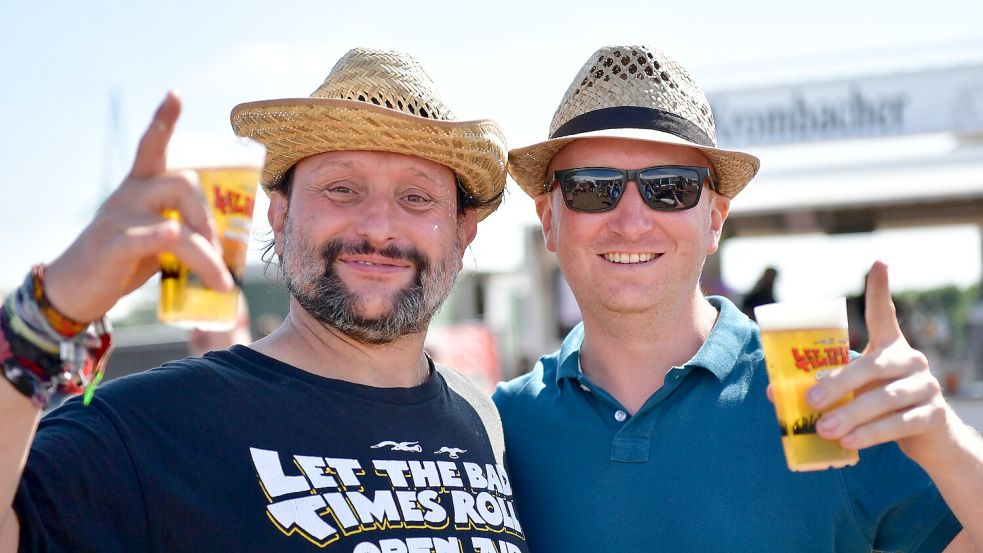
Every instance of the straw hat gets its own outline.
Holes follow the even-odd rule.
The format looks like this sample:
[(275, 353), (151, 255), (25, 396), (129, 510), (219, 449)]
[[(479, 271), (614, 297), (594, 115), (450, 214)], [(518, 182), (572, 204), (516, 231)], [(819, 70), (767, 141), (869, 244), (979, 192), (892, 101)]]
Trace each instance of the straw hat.
[(243, 103), (232, 109), (231, 122), (237, 135), (253, 139), (265, 145), (267, 154), (261, 182), (267, 194), (278, 186), (289, 169), (303, 158), (328, 151), (353, 150), (385, 151), (422, 157), (448, 167), (456, 174), (467, 192), (487, 206), (478, 210), (478, 220), (484, 219), (499, 206), (505, 183), (506, 148), (504, 135), (495, 122), (488, 120), (458, 121), (436, 92), (432, 81), (415, 59), (404, 53), (356, 48), (345, 54), (335, 65), (321, 86), (307, 98), (283, 99)]
[(759, 161), (754, 155), (717, 148), (714, 122), (709, 103), (704, 93), (685, 69), (660, 50), (643, 46), (609, 46), (597, 50), (579, 72), (562, 99), (550, 125), (549, 140), (509, 151), (508, 171), (524, 191), (533, 198), (545, 192), (548, 165), (556, 153), (567, 144), (581, 138), (598, 137), (623, 138), (692, 146), (701, 151), (715, 168), (720, 192), (731, 199), (742, 190), (758, 170)]

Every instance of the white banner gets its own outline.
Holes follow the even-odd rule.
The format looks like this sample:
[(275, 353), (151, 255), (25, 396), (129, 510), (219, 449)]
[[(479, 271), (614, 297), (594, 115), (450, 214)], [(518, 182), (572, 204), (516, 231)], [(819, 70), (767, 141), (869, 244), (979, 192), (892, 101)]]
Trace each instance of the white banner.
[(801, 85), (716, 93), (708, 95), (714, 112), (719, 147), (736, 148), (748, 146), (936, 132), (983, 132), (983, 65), (974, 66)]

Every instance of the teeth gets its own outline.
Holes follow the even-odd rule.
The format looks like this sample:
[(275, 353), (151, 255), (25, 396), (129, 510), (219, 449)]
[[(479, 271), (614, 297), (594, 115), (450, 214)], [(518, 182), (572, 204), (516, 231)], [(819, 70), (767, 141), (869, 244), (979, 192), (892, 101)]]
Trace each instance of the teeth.
[(608, 253), (603, 256), (609, 262), (624, 264), (631, 264), (650, 261), (656, 256), (652, 253)]
[(364, 261), (357, 261), (358, 264), (369, 265), (375, 265), (375, 264), (370, 262)]

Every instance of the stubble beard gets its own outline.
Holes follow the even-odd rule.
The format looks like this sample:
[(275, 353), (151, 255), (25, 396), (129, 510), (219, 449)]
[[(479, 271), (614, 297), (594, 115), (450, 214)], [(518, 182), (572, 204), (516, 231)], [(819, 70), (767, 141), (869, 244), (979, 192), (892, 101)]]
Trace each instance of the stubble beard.
[[(417, 248), (391, 245), (381, 249), (375, 248), (367, 240), (357, 241), (332, 240), (319, 249), (311, 245), (302, 238), (296, 241), (289, 221), (285, 221), (282, 254), (279, 261), (281, 273), (292, 296), (305, 311), (322, 324), (335, 328), (358, 342), (373, 345), (388, 344), (404, 336), (426, 331), (431, 319), (449, 295), (457, 278), (457, 262), (461, 254), (461, 242), (455, 238), (451, 252), (433, 264)], [(389, 308), (376, 317), (365, 317), (362, 299), (345, 284), (335, 269), (335, 263), (341, 254), (353, 255), (373, 254), (411, 262), (415, 270), (412, 281), (389, 298)]]

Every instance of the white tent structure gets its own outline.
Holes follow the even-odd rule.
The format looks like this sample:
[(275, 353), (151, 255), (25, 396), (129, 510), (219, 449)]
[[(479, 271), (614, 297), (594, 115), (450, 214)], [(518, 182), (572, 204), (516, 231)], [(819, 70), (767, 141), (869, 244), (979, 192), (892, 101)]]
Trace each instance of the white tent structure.
[[(779, 236), (808, 233), (835, 234), (871, 232), (877, 230), (960, 224), (983, 227), (983, 63), (863, 77), (711, 94), (721, 146), (754, 152), (762, 159), (762, 169), (745, 191), (735, 198), (725, 230), (729, 237)], [(983, 252), (973, 251), (968, 255), (978, 259)]]
[(819, 231), (830, 233), (871, 230), (878, 228), (960, 222), (983, 223), (983, 140), (956, 137), (950, 134), (933, 134), (924, 136), (855, 140), (819, 145), (797, 145), (765, 148), (759, 154), (763, 159), (763, 168), (751, 185), (734, 200), (728, 224), (733, 235)]

